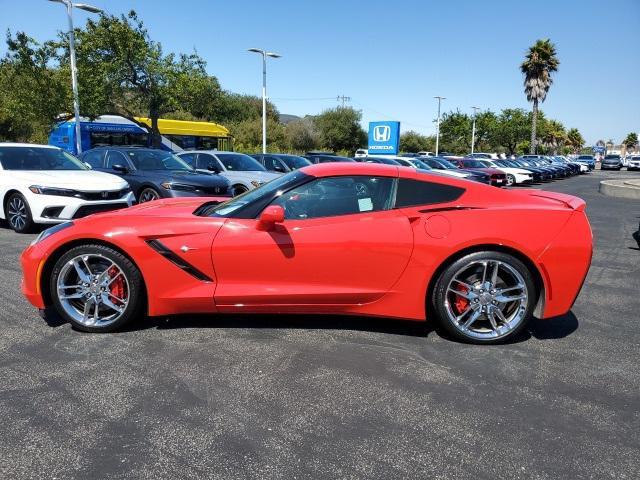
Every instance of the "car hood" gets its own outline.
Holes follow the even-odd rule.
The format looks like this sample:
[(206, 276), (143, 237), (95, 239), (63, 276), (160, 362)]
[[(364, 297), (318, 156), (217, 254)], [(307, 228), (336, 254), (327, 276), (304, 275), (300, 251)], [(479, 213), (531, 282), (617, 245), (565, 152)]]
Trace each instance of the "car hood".
[(459, 178), (466, 178), (472, 175), (472, 172), (456, 171), (452, 169), (434, 169), (433, 172), (447, 175), (452, 176)]
[(123, 189), (128, 186), (127, 182), (123, 179), (119, 177), (108, 173), (88, 170), (67, 171), (57, 170), (50, 170), (46, 171), (10, 171), (11, 178), (27, 186), (34, 185), (72, 189), (83, 191), (93, 191), (116, 190)]
[(501, 167), (499, 170), (509, 173), (525, 175), (529, 175), (531, 173), (529, 170), (513, 167)]
[(491, 175), (497, 174), (501, 174), (504, 175), (504, 172), (498, 169), (492, 168), (469, 168), (465, 167), (465, 170), (468, 170), (472, 172), (480, 172)]

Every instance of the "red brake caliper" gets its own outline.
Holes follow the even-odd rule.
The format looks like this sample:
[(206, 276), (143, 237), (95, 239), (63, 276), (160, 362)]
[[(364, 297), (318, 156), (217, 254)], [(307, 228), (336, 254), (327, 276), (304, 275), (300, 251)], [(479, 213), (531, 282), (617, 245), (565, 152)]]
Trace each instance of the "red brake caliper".
[[(466, 310), (469, 304), (469, 300), (460, 295), (455, 295), (454, 307), (459, 315)], [(457, 287), (461, 293), (467, 293), (468, 289), (462, 286)]]
[(117, 305), (121, 305), (123, 303), (116, 299), (125, 299), (126, 292), (124, 278), (116, 267), (112, 267), (109, 271), (108, 274), (111, 279), (115, 278), (111, 284), (109, 288), (112, 295), (117, 298), (112, 298), (113, 303)]

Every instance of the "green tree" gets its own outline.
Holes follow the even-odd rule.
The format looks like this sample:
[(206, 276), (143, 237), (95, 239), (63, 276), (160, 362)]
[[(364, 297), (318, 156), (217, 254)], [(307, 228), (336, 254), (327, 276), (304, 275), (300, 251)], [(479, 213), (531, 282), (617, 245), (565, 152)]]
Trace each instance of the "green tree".
[(557, 154), (559, 149), (563, 147), (566, 141), (567, 134), (564, 126), (559, 121), (553, 120), (545, 120), (541, 127), (541, 137), (544, 145), (548, 153)]
[(572, 128), (567, 131), (567, 146), (571, 148), (571, 153), (576, 153), (580, 152), (585, 143), (585, 141), (581, 134), (577, 128)]
[[(161, 139), (158, 127), (158, 119), (165, 114), (181, 109), (185, 109), (196, 116), (206, 116), (207, 112), (202, 109), (201, 99), (220, 97), (220, 87), (216, 79), (207, 75), (205, 68), (206, 64), (196, 53), (176, 55), (172, 53), (165, 54), (160, 44), (152, 40), (146, 28), (135, 12), (131, 11), (127, 16), (101, 15), (98, 21), (88, 20), (85, 29), (79, 29), (76, 35), (78, 50), (78, 66), (82, 88), (81, 108), (88, 112), (92, 106), (104, 113), (111, 106), (132, 115), (142, 113), (151, 119), (153, 146), (159, 146)], [(61, 57), (61, 64), (65, 62), (66, 54)]]
[(400, 141), (400, 150), (403, 152), (416, 153), (420, 151), (433, 151), (435, 148), (435, 138), (426, 136), (411, 130), (401, 134)]
[[(254, 118), (235, 123), (229, 124), (230, 133), (234, 138), (235, 150), (251, 153), (256, 153), (262, 150), (262, 123), (261, 118)], [(274, 120), (275, 119), (267, 118), (267, 131), (268, 151), (273, 152), (279, 152), (288, 151), (289, 147), (285, 133), (285, 126)]]
[(460, 154), (465, 154), (470, 150), (470, 146), (472, 133), (472, 120), (470, 116), (459, 111), (445, 113), (442, 117), (440, 125), (440, 150)]
[(514, 154), (520, 152), (519, 145), (526, 141), (528, 145), (527, 137), (530, 131), (531, 122), (530, 117), (524, 109), (505, 109), (500, 112), (496, 119), (494, 127), (490, 133), (492, 146), (503, 146), (509, 154)]
[(350, 107), (338, 108), (326, 110), (314, 118), (314, 122), (319, 132), (322, 146), (333, 151), (343, 151), (353, 152), (365, 144), (367, 136), (360, 124), (361, 116), (361, 112)]
[(21, 31), (14, 36), (7, 32), (7, 53), (0, 61), (0, 140), (46, 142), (51, 127), (60, 113), (71, 110), (70, 81), (64, 73), (52, 66), (55, 60), (56, 46), (50, 42), (39, 44)]
[(527, 100), (533, 104), (532, 115), (530, 149), (530, 153), (536, 153), (536, 132), (539, 104), (545, 101), (548, 92), (553, 82), (552, 73), (557, 71), (560, 62), (557, 57), (556, 46), (548, 39), (537, 40), (535, 44), (530, 47), (525, 57), (525, 61), (520, 66), (521, 71), (524, 75), (524, 88)]
[(633, 132), (630, 132), (626, 137), (623, 142), (622, 142), (625, 146), (627, 150), (632, 150), (636, 148), (638, 144), (638, 138), (637, 133)]
[(320, 135), (312, 118), (310, 117), (306, 117), (301, 119), (293, 121), (286, 125), (285, 129), (288, 142), (291, 148), (297, 152), (304, 152), (316, 149), (320, 146)]

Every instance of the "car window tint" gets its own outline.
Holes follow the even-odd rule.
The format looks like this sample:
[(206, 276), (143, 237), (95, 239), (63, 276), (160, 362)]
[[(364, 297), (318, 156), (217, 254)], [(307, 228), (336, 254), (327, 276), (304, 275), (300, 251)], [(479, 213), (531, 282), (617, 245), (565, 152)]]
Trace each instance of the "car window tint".
[(465, 191), (463, 188), (435, 183), (411, 179), (399, 179), (396, 196), (395, 207), (399, 208), (412, 206), (427, 205), (450, 202), (459, 198)]
[(85, 154), (82, 159), (85, 163), (89, 164), (93, 168), (102, 168), (103, 164), (104, 150), (98, 150), (96, 151), (91, 151)]
[(186, 153), (188, 154), (183, 154), (179, 155), (180, 158), (188, 164), (193, 167), (195, 167), (194, 162), (195, 162), (196, 154), (194, 153)]
[(391, 206), (391, 193), (394, 179), (389, 177), (351, 176), (343, 176), (339, 177), (326, 177), (315, 180), (293, 189), (287, 192), (274, 201), (272, 205), (281, 205), (285, 211), (285, 219), (306, 219), (354, 214), (383, 210), (388, 210)]
[(125, 158), (119, 152), (113, 151), (108, 151), (106, 158), (106, 168), (113, 169), (114, 165), (128, 166)]
[(196, 168), (205, 170), (209, 169), (209, 166), (217, 167), (219, 171), (221, 170), (216, 160), (213, 156), (209, 154), (199, 153), (197, 156), (196, 164)]

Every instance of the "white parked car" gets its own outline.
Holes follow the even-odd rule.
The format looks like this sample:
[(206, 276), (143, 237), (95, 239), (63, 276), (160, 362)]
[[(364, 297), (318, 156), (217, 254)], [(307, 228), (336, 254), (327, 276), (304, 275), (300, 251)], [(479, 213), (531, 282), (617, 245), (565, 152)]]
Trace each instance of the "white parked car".
[(426, 151), (419, 151), (418, 154), (420, 156), (427, 156), (431, 157), (436, 155), (432, 152)]
[(507, 177), (507, 186), (518, 184), (528, 184), (533, 183), (533, 174), (528, 170), (507, 166), (497, 159), (498, 164), (494, 160), (481, 159), (477, 159), (489, 168), (496, 168), (505, 173)]
[(199, 150), (195, 151), (188, 151), (177, 153), (178, 156), (200, 172), (208, 172), (214, 174), (219, 174), (225, 177), (230, 181), (236, 195), (249, 191), (282, 175), (281, 173), (271, 172), (267, 171), (263, 165), (253, 158), (245, 154), (234, 152), (229, 152), (213, 150)]
[(631, 171), (632, 170), (640, 170), (640, 155), (633, 155), (628, 157), (629, 160), (627, 166), (627, 170)]
[(354, 158), (359, 158), (368, 156), (368, 149), (357, 149), (355, 152)]
[(92, 171), (89, 166), (57, 147), (41, 145), (12, 143), (0, 143), (0, 197), (3, 207), (0, 211), (0, 218), (5, 219), (13, 230), (20, 233), (25, 233), (33, 229), (34, 224), (56, 224), (95, 213), (128, 207), (134, 202), (134, 196), (126, 181), (117, 176), (102, 172)]

